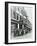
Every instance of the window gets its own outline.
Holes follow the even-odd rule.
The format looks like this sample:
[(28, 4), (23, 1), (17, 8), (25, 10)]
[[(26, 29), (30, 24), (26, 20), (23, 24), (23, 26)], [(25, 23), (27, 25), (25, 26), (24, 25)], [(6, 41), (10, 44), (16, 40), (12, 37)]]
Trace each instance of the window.
[(19, 28), (22, 29), (22, 25), (19, 24)]

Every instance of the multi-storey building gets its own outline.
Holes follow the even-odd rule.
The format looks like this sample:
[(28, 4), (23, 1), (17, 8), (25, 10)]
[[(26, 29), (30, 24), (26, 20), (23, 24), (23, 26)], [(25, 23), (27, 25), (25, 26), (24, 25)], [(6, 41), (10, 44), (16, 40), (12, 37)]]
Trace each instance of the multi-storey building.
[(13, 12), (11, 8), (11, 33), (14, 32), (14, 36), (19, 36), (29, 32), (32, 28), (31, 25), (30, 21), (28, 19), (25, 11), (24, 8), (16, 7), (15, 6)]

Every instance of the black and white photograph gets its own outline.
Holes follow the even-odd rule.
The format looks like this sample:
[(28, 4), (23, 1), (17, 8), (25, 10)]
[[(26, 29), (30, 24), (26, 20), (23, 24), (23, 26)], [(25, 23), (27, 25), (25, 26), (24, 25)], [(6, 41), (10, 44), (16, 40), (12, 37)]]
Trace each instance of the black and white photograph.
[[(18, 37), (16, 38), (23, 38), (21, 37), (25, 38), (24, 37), (27, 33), (31, 33), (32, 29), (32, 22), (31, 24), (32, 20), (32, 16), (29, 16), (28, 18), (26, 11), (25, 12), (25, 7), (19, 6), (15, 6), (11, 7), (11, 40), (14, 36), (14, 38)], [(31, 10), (33, 9), (29, 8), (28, 8), (32, 14), (32, 11)], [(27, 8), (26, 7), (26, 9), (27, 9)], [(30, 14), (30, 13), (29, 12), (29, 14)], [(30, 20), (29, 21), (29, 19), (30, 19)]]
[(27, 4), (23, 3), (25, 4), (21, 3), (8, 3), (8, 9), (5, 9), (9, 12), (5, 14), (8, 14), (8, 35), (7, 40), (8, 38), (8, 43), (13, 43), (26, 42), (35, 42), (35, 15), (36, 17), (35, 12), (35, 4)]

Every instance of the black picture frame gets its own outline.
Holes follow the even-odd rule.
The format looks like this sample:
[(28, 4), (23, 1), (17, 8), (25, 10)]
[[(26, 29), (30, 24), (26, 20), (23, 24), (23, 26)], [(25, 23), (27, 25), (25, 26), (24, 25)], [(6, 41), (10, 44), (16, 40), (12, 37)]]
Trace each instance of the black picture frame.
[[(5, 44), (17, 44), (28, 43), (36, 43), (36, 3), (28, 3), (24, 2), (26, 3), (22, 2), (5, 2)], [(20, 42), (12, 43), (8, 43), (8, 5), (9, 3), (16, 4), (26, 4), (31, 5), (35, 5), (35, 41), (24, 42)]]

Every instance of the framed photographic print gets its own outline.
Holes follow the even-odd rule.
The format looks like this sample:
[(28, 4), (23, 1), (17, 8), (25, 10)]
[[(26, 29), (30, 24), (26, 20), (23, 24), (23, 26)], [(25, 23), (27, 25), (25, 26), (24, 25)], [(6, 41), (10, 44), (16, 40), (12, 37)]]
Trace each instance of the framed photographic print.
[(35, 43), (36, 41), (36, 3), (30, 3), (18, 2), (5, 2), (5, 44), (14, 44), (27, 43)]

